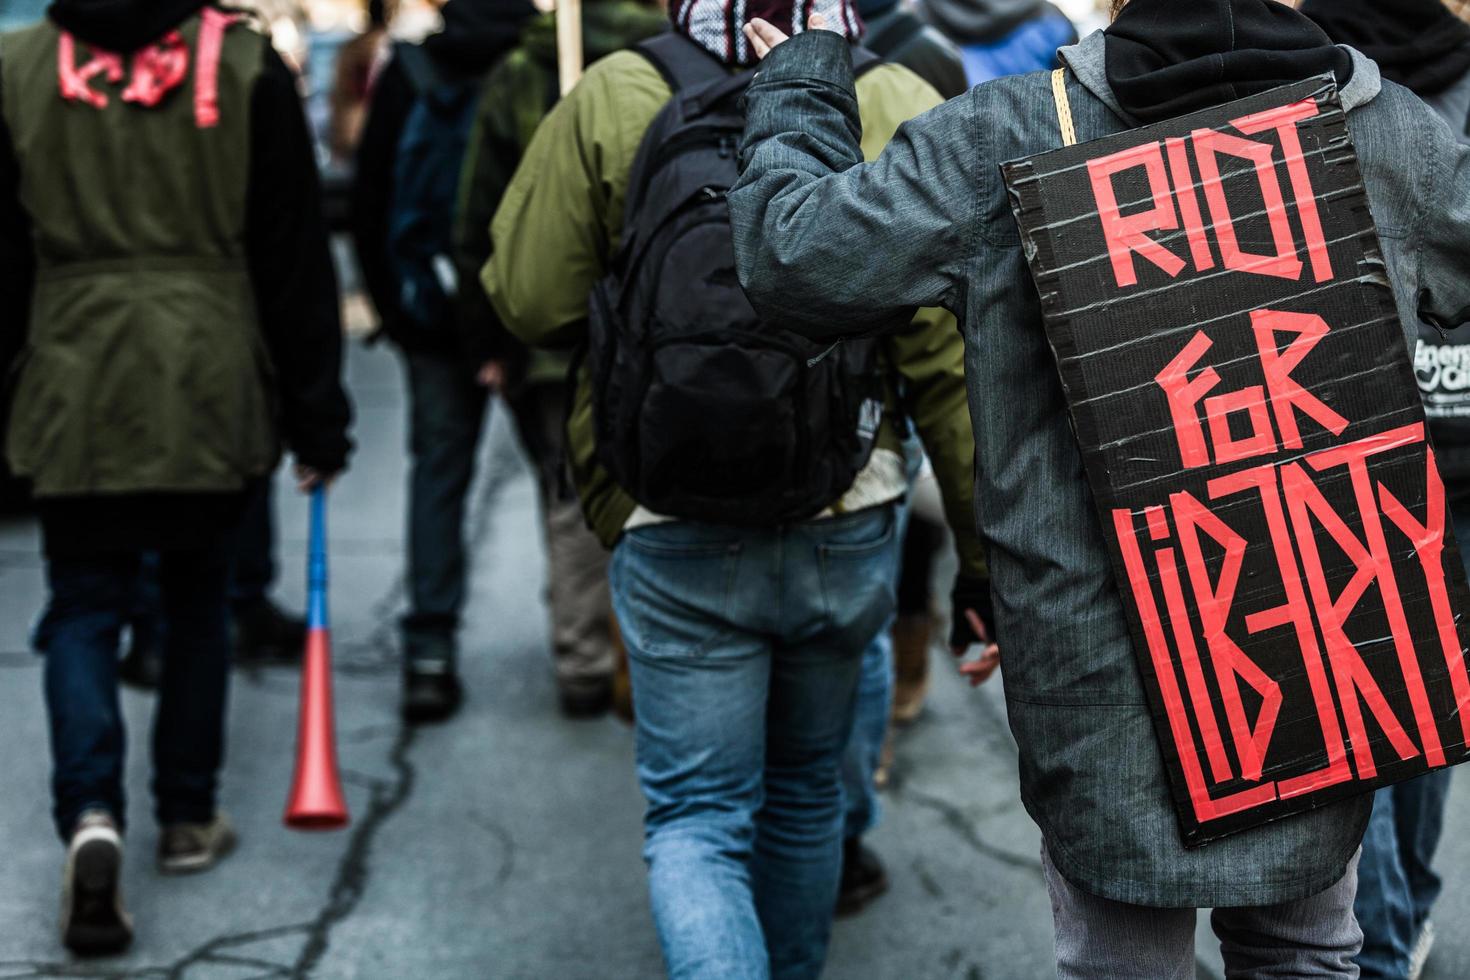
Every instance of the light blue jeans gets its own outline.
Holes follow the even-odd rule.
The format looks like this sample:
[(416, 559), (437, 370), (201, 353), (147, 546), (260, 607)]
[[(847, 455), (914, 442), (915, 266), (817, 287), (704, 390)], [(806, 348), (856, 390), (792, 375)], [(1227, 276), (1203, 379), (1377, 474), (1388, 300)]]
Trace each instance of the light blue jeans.
[(688, 523), (661, 524), (629, 531), (616, 547), (609, 572), (613, 598), (628, 650), (637, 715), (637, 768), (646, 803), (645, 848), (653, 913), (669, 976), (675, 980), (809, 980), (821, 974), (839, 884), (843, 819), (840, 761), (851, 730), (862, 650), (892, 613), (894, 601), (890, 554), (897, 530), (894, 507), (886, 506), (784, 529), (749, 530)]

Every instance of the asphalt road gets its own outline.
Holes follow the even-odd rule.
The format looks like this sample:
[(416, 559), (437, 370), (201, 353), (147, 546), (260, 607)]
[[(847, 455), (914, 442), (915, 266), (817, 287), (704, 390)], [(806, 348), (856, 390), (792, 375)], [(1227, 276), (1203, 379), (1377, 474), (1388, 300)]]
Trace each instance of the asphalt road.
[[(44, 598), (35, 529), (23, 519), (0, 528), (0, 977), (219, 978), (642, 980), (661, 975), (640, 859), (640, 799), (632, 777), (632, 734), (614, 720), (574, 723), (558, 718), (548, 663), (541, 552), (532, 482), (502, 415), (491, 418), (471, 524), (475, 572), (463, 646), (469, 700), (463, 715), (449, 726), (413, 731), (398, 724), (394, 617), (402, 610), (403, 398), (398, 364), (386, 350), (355, 348), (349, 361), (360, 448), (353, 471), (333, 494), (331, 534), (339, 732), (353, 822), (344, 832), (312, 835), (286, 831), (280, 822), (293, 757), (296, 675), (281, 669), (235, 674), (223, 802), (242, 833), (241, 849), (211, 874), (162, 880), (151, 869), (157, 832), (149, 819), (145, 730), (152, 704), (145, 694), (124, 695), (134, 750), (128, 764), (131, 818), (125, 888), (139, 931), (129, 955), (87, 964), (69, 959), (55, 938), (62, 850), (51, 831), (40, 670), (26, 637)], [(900, 743), (896, 775), (874, 845), (889, 862), (893, 889), (863, 916), (838, 924), (827, 975), (832, 980), (1001, 980), (1051, 976), (1051, 919), (1037, 859), (1039, 837), (1018, 802), (1015, 756), (998, 688), (970, 693), (941, 662), (929, 712)], [(1440, 863), (1451, 879), (1438, 913), (1440, 940), (1429, 977), (1470, 978), (1470, 933), (1457, 927), (1470, 911), (1468, 787), (1460, 778)], [(279, 507), (283, 602), (300, 608), (304, 592), (305, 506), (283, 486)], [(1218, 976), (1218, 962), (1202, 930), (1200, 976)]]

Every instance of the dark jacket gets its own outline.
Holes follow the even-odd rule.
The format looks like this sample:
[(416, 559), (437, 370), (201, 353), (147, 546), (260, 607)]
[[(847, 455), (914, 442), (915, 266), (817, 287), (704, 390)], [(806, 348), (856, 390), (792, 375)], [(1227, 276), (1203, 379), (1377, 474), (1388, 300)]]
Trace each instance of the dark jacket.
[[(350, 445), (346, 435), (351, 410), (340, 383), (341, 335), (335, 280), (320, 212), (316, 170), (294, 78), (262, 35), (237, 27), (230, 30), (228, 56), (248, 63), (254, 52), (248, 91), (226, 105), (228, 79), (221, 77), (219, 131), (237, 134), (246, 150), (248, 185), (209, 189), (212, 177), (199, 170), (196, 180), (170, 183), (196, 188), (211, 201), (179, 201), (193, 219), (207, 206), (221, 245), (237, 239), (244, 296), (232, 302), (227, 315), (245, 324), (260, 360), (250, 375), (263, 383), (275, 417), (258, 423), (275, 429), (301, 462), (329, 472), (344, 468)], [(89, 542), (94, 547), (143, 545), (159, 527), (188, 528), (191, 514), (210, 526), (224, 507), (201, 499), (235, 495), (245, 484), (270, 472), (273, 456), (225, 456), (217, 480), (190, 493), (146, 443), (164, 433), (149, 423), (137, 448), (138, 461), (128, 463), (128, 445), (106, 447), (110, 472), (64, 478), (67, 502), (102, 500), (84, 492), (94, 484), (112, 509), (120, 502), (144, 502), (135, 519), (112, 529), (107, 539)], [(33, 226), (41, 216), (53, 225), (81, 204), (63, 195), (39, 202), (49, 210), (32, 214), (26, 195), (44, 184), (26, 177), (27, 162), (19, 155), (10, 127), (0, 120), (0, 355), (8, 365), (31, 340), (31, 304), (36, 295), (39, 244)], [(190, 18), (204, 3), (153, 4), (120, 0), (62, 0), (51, 7), (54, 23), (71, 31), (81, 44), (126, 54), (183, 21), (158, 17)], [(45, 264), (121, 258), (87, 253), (89, 249), (113, 247), (124, 239), (87, 234), (76, 239), (78, 251), (47, 254)], [(35, 86), (0, 93), (0, 100), (14, 108), (31, 99), (61, 99), (55, 79), (37, 78)], [(157, 372), (132, 380), (138, 405), (153, 404), (147, 392), (164, 377)], [(46, 166), (97, 167), (99, 158), (79, 152), (77, 159), (47, 157)], [(249, 426), (246, 441), (273, 441), (275, 433)], [(7, 406), (17, 381), (24, 384), (29, 372), (8, 371)], [(153, 259), (141, 253), (128, 259), (144, 270)], [(173, 112), (188, 101), (163, 102), (158, 112)], [(84, 334), (68, 340), (78, 350), (88, 350)], [(100, 218), (92, 208), (75, 216), (83, 222)], [(126, 386), (110, 396), (132, 405)], [(0, 68), (4, 67), (4, 42), (0, 40)]]
[[(559, 97), (555, 14), (545, 14), (526, 24), (520, 45), (494, 67), (485, 80), (463, 168), (455, 218), (454, 259), (459, 272), (460, 291), (457, 300), (456, 327), (467, 364), (477, 366), (494, 359), (507, 362), (514, 383), (565, 383), (569, 360), (567, 353), (527, 349), (506, 330), (480, 284), (480, 272), (491, 255), (490, 225), (513, 174), (542, 119)], [(633, 0), (590, 0), (583, 6), (582, 27), (584, 64), (591, 65), (612, 53), (668, 29), (668, 19), (658, 7)]]
[[(402, 134), (417, 97), (407, 72), (395, 56), (384, 69), (374, 90), (358, 150), (352, 194), (351, 229), (359, 266), (383, 330), (400, 347), (450, 356), (459, 355), (455, 331), (448, 329), (429, 334), (407, 324), (399, 306), (396, 281), (390, 262), (388, 240), (396, 159)], [(444, 28), (421, 44), (445, 77), (471, 79), (484, 75), (518, 42), (523, 25), (537, 12), (529, 0), (452, 0), (443, 7)], [(479, 365), (467, 364), (466, 371), (472, 371)]]
[[(1100, 897), (1148, 906), (1203, 907), (1275, 904), (1318, 893), (1340, 879), (1357, 848), (1372, 804), (1361, 797), (1191, 849), (1184, 849), (1126, 619), (1031, 279), (998, 164), (1062, 145), (1049, 74), (1037, 73), (986, 84), (906, 125), (877, 162), (860, 164), (849, 55), (835, 36), (810, 31), (775, 49), (748, 95), (744, 177), (729, 197), (742, 281), (759, 313), (819, 333), (891, 323), (916, 306), (941, 303), (961, 318), (976, 448), (978, 520), (989, 550), (1010, 724), (1019, 749), (1022, 796), (1060, 870), (1071, 882)], [(1461, 271), (1470, 247), (1470, 154), (1423, 104), (1399, 86), (1382, 85), (1373, 62), (1349, 53), (1351, 77), (1341, 91), (1403, 322), (1458, 322), (1470, 314), (1470, 280)], [(1080, 141), (1137, 126), (1109, 82), (1113, 38), (1100, 32), (1060, 54), (1070, 69), (1067, 87)], [(1198, 53), (1173, 67), (1194, 84), (1218, 75), (1221, 61), (1201, 30)], [(1177, 0), (1132, 0), (1131, 7), (1178, 10)], [(1275, 67), (1288, 75), (1304, 68), (1282, 58)], [(1253, 83), (1269, 82), (1265, 68), (1252, 73)]]
[(1063, 12), (1046, 0), (918, 0), (916, 12), (957, 46), (969, 87), (997, 78), (1054, 67), (1057, 49), (1077, 41), (1076, 30)]
[(859, 3), (859, 11), (866, 27), (862, 40), (863, 45), (887, 60), (904, 66), (926, 81), (945, 99), (956, 97), (969, 87), (958, 49), (937, 29), (923, 20), (917, 13), (895, 0)]

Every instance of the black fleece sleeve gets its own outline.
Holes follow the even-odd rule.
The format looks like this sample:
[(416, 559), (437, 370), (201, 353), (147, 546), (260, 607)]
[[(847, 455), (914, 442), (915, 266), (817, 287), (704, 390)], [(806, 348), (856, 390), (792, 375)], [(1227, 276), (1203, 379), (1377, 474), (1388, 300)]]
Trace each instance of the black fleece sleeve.
[(400, 139), (414, 100), (411, 84), (395, 57), (384, 69), (374, 89), (357, 156), (351, 198), (351, 228), (359, 266), (367, 289), (384, 328), (394, 336), (401, 317), (389, 264), (387, 240), (394, 164)]
[(352, 446), (347, 434), (352, 411), (341, 381), (343, 339), (338, 291), (322, 209), (321, 192), (313, 149), (293, 74), (267, 42), (264, 68), (253, 94), (251, 110), (251, 173), (247, 207), (247, 248), (259, 319), (276, 372), (285, 442), (299, 462), (326, 473), (343, 469)]
[(0, 115), (0, 395), (6, 399), (6, 404), (0, 404), (0, 420), (6, 416), (8, 407), (8, 379), (14, 360), (25, 344), (35, 272), (35, 262), (29, 217), (19, 197), (20, 174), (10, 132), (4, 118)]

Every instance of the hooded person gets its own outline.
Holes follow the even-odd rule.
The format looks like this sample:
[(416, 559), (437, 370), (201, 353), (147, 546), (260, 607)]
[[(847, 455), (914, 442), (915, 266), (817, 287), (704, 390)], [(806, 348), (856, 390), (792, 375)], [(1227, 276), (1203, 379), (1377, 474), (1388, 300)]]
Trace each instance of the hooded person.
[(1077, 31), (1063, 12), (1046, 0), (918, 0), (916, 8), (920, 15), (958, 46), (969, 85), (974, 86), (993, 79), (1054, 67), (1057, 48), (1077, 41)]
[(969, 86), (958, 49), (942, 32), (926, 22), (903, 0), (858, 0), (857, 9), (866, 28), (863, 38), (863, 45), (885, 59), (907, 67), (928, 83), (945, 99), (953, 98), (963, 93)]
[(45, 660), (45, 693), (52, 737), (54, 822), (68, 849), (63, 884), (62, 941), (78, 953), (116, 952), (132, 939), (118, 887), (126, 816), (123, 783), (125, 742), (117, 691), (118, 636), (131, 610), (143, 552), (157, 552), (166, 643), (153, 740), (153, 788), (161, 872), (206, 870), (231, 849), (235, 836), (216, 801), (224, 738), (229, 649), (226, 597), (231, 533), (251, 489), (272, 474), (284, 439), (307, 486), (321, 483), (346, 465), (350, 408), (340, 382), (341, 338), (338, 304), (311, 144), (292, 75), (263, 36), (235, 13), (199, 0), (55, 0), (45, 21), (0, 38), (0, 359), (11, 378), (6, 449), (11, 466), (34, 483), (51, 598), (34, 637)]
[[(1436, 935), (1429, 915), (1443, 885), (1432, 864), (1442, 832), (1451, 776), (1447, 769), (1379, 790), (1363, 845), (1355, 912), (1365, 938), (1357, 961), (1364, 979), (1418, 978), (1423, 969)], [(1440, 0), (1399, 0), (1390, 6), (1365, 0), (1307, 0), (1299, 8), (1338, 43), (1350, 45), (1375, 61), (1386, 80), (1405, 86), (1436, 110), (1462, 143), (1470, 144), (1470, 28)], [(1459, 540), (1470, 541), (1470, 385), (1461, 380), (1470, 361), (1470, 343), (1459, 330), (1447, 335), (1440, 327), (1421, 322), (1414, 360), (1438, 463), (1449, 498), (1449, 509)]]
[[(1130, 634), (1019, 233), (997, 164), (1057, 148), (1062, 140), (1050, 72), (1000, 79), (905, 126), (877, 162), (861, 163), (848, 52), (831, 33), (810, 30), (787, 41), (766, 30), (773, 48), (747, 95), (742, 180), (729, 196), (741, 281), (757, 310), (819, 337), (873, 329), (917, 306), (939, 303), (961, 316), (977, 458), (977, 515), (990, 555), (1010, 726), (1018, 745), (1022, 799), (1042, 833), (1061, 977), (1193, 977), (1196, 908), (1210, 906), (1229, 975), (1353, 976), (1360, 935), (1353, 918), (1357, 853), (1372, 801), (1360, 796), (1187, 849), (1183, 843)], [(1094, 139), (1329, 72), (1335, 74), (1377, 224), (1396, 233), (1382, 237), (1386, 271), (1402, 322), (1461, 323), (1470, 315), (1470, 285), (1462, 266), (1470, 247), (1470, 151), (1407, 89), (1382, 83), (1377, 65), (1359, 53), (1335, 46), (1313, 22), (1275, 0), (1130, 0), (1111, 27), (1061, 51), (1065, 90), (1079, 139)]]
[[(842, 870), (843, 806), (840, 764), (850, 736), (865, 650), (892, 614), (897, 511), (907, 489), (902, 433), (912, 423), (934, 465), (959, 553), (958, 609), (968, 609), (987, 595), (983, 549), (969, 516), (973, 472), (959, 336), (949, 315), (930, 309), (872, 348), (887, 380), (864, 414), (874, 450), (854, 479), (818, 501), (817, 518), (731, 527), (716, 507), (707, 518), (671, 518), (642, 503), (602, 466), (587, 361), (579, 367), (565, 427), (567, 453), (585, 519), (612, 556), (608, 577), (629, 657), (636, 711), (638, 777), (646, 799), (645, 846), (653, 913), (669, 975), (816, 978), (824, 962)], [(599, 60), (537, 126), (495, 214), (482, 282), (503, 326), (527, 346), (573, 349), (589, 341), (589, 295), (618, 266), (619, 244), (641, 218), (625, 204), (653, 179), (635, 160), (672, 162), (662, 174), (683, 173), (684, 160), (733, 161), (729, 143), (682, 155), (677, 132), (661, 145), (645, 138), (673, 94), (672, 79), (694, 75), (716, 92), (756, 54), (721, 0), (680, 0), (668, 8), (675, 32)], [(874, 157), (904, 121), (940, 104), (939, 96), (907, 68), (877, 63), (856, 80), (863, 149)], [(678, 292), (682, 323), (718, 322), (740, 303), (732, 265), (686, 272)], [(738, 340), (720, 344), (734, 369), (685, 379), (691, 390), (742, 384), (741, 368), (757, 375), (764, 369)], [(822, 0), (815, 6), (843, 29), (843, 51), (861, 29), (856, 11), (844, 0)], [(709, 471), (736, 472), (716, 431), (697, 447)], [(788, 24), (809, 5), (760, 0), (746, 9)], [(668, 415), (639, 412), (645, 436), (657, 443)], [(683, 486), (704, 473), (667, 472), (661, 481)], [(716, 203), (704, 228), (727, 220)]]
[[(458, 711), (463, 695), (458, 673), (458, 631), (466, 590), (468, 563), (464, 538), (466, 503), (488, 402), (486, 388), (476, 382), (477, 366), (464, 360), (453, 324), (452, 212), (459, 183), (459, 164), (481, 78), (518, 43), (524, 24), (537, 13), (530, 0), (449, 0), (442, 8), (443, 28), (417, 45), (397, 44), (375, 87), (358, 150), (352, 196), (351, 234), (366, 287), (384, 331), (402, 353), (408, 386), (410, 467), (407, 578), (409, 609), (400, 623), (403, 661), (401, 713), (411, 723), (443, 721)], [(431, 253), (419, 267), (406, 265), (403, 243)], [(442, 302), (415, 304), (416, 298), (446, 296)], [(422, 269), (423, 276), (408, 275), (409, 269)]]

